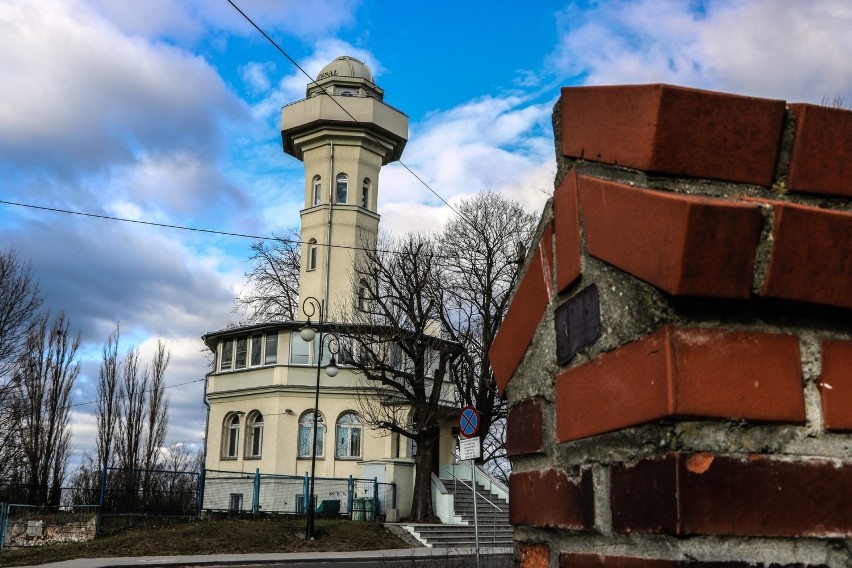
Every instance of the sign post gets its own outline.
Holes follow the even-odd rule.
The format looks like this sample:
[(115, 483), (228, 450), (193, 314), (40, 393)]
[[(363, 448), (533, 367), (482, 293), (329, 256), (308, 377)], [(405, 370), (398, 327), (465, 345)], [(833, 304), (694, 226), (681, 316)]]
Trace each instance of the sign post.
[(459, 443), (460, 460), (469, 460), (473, 498), (475, 541), (476, 567), (480, 568), (480, 554), (478, 522), (476, 480), (474, 460), (481, 455), (480, 440), (478, 436), (480, 420), (479, 412), (473, 406), (465, 406), (462, 410), (459, 417), (459, 431), (462, 438)]

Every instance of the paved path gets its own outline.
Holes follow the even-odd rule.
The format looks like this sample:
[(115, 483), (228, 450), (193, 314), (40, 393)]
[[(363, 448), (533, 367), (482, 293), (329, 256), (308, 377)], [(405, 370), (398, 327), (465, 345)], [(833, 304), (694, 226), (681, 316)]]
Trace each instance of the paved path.
[[(400, 562), (420, 566), (445, 566), (448, 559), (459, 559), (463, 557), (473, 557), (476, 551), (472, 548), (447, 549), (446, 548), (421, 548), (375, 551), (237, 554), (179, 556), (122, 557), (73, 560), (41, 565), (50, 568), (101, 568), (135, 566), (162, 567), (189, 566), (220, 566), (281, 565), (299, 565), (308, 566), (320, 564), (347, 565), (345, 564), (362, 565), (370, 563), (379, 563), (387, 565), (396, 565)], [(512, 548), (480, 548), (480, 556), (484, 559), (483, 566), (511, 565)], [(504, 565), (502, 559), (509, 559)]]

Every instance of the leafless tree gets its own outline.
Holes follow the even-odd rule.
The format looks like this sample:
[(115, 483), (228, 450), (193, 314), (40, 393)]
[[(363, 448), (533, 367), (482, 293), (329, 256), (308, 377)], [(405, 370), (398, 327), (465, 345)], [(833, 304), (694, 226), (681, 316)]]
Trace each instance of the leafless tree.
[(149, 489), (150, 472), (157, 467), (161, 459), (161, 450), (164, 446), (167, 432), (168, 416), (168, 400), (165, 393), (165, 372), (170, 361), (171, 355), (162, 339), (158, 339), (156, 351), (152, 360), (150, 390), (147, 397), (146, 413), (147, 417), (144, 453), (143, 454), (143, 465), (146, 472), (144, 484), (145, 488)]
[(14, 365), (30, 324), (43, 301), (38, 284), (34, 279), (31, 265), (23, 262), (14, 248), (10, 248), (0, 254), (0, 380), (8, 375)]
[(121, 393), (119, 379), (120, 364), (118, 358), (118, 345), (120, 337), (120, 326), (117, 322), (115, 329), (103, 347), (101, 364), (99, 374), (97, 409), (96, 469), (100, 470), (104, 465), (112, 465), (113, 454), (118, 420), (120, 413), (120, 397)]
[(852, 100), (848, 99), (840, 94), (835, 94), (834, 96), (824, 95), (820, 103), (823, 106), (843, 110), (852, 110)]
[(145, 410), (150, 382), (150, 371), (146, 368), (140, 368), (139, 355), (139, 347), (129, 349), (121, 364), (122, 383), (121, 381), (120, 413), (118, 423), (118, 434), (116, 440), (116, 454), (118, 466), (126, 470), (140, 469), (142, 465), (142, 451), (144, 442)]
[(431, 501), (431, 471), (442, 422), (455, 407), (454, 400), (447, 400), (445, 385), (450, 364), (460, 350), (460, 345), (437, 338), (439, 309), (435, 288), (439, 275), (434, 241), (422, 236), (410, 235), (396, 242), (385, 238), (378, 250), (366, 250), (355, 266), (354, 284), (359, 293), (353, 317), (354, 327), (344, 332), (344, 360), (350, 361), (360, 376), (359, 398), (362, 415), (370, 426), (411, 439), (416, 443), (415, 478), (411, 521), (426, 522), (434, 519)]
[(245, 289), (235, 300), (235, 311), (240, 311), (247, 315), (250, 322), (265, 322), (279, 320), (294, 320), (298, 311), (298, 298), (301, 252), (298, 233), (291, 229), (285, 237), (275, 236), (275, 240), (254, 242), (251, 246), (252, 254), (249, 260), (252, 268), (245, 274), (247, 281)]
[(505, 443), (503, 423), (507, 412), (506, 405), (497, 394), (494, 377), (488, 358), (488, 353), (508, 307), (510, 293), (517, 279), (524, 248), (531, 240), (537, 224), (537, 218), (523, 209), (521, 204), (491, 192), (484, 192), (458, 204), (459, 215), (447, 223), (438, 238), (440, 254), (441, 286), (440, 316), (443, 327), (449, 338), (464, 345), (464, 355), (455, 360), (452, 370), (452, 378), (462, 404), (474, 406), (480, 413), (480, 435), (483, 451), (482, 461), (491, 465), (492, 471), (499, 474), (505, 462)]
[(75, 359), (81, 336), (70, 337), (69, 322), (63, 312), (54, 318), (51, 325), (49, 312), (35, 318), (27, 333), (25, 347), (17, 362), (13, 382), (17, 437), (24, 463), (25, 483), (31, 488), (40, 503), (55, 505), (59, 503), (61, 485), (66, 475), (70, 449), (70, 398), (74, 383), (79, 373), (79, 364)]

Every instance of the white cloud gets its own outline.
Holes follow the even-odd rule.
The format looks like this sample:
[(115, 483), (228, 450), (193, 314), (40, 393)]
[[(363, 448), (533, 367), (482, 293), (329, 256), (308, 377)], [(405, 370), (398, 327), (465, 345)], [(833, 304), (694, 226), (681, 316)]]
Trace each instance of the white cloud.
[(709, 1), (702, 10), (695, 9), (696, 4), (672, 0), (641, 0), (600, 3), (585, 12), (571, 6), (561, 14), (559, 20), (563, 31), (561, 41), (552, 58), (553, 66), (570, 77), (578, 77), (587, 85), (661, 82), (792, 101), (819, 102), (824, 95), (852, 94), (852, 33), (852, 5), (834, 0), (815, 0), (809, 3), (793, 0)]

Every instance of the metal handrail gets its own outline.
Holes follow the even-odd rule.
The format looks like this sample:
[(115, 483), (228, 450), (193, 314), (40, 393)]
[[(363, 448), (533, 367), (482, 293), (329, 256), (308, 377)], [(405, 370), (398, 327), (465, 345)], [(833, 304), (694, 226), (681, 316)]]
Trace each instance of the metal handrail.
[[(453, 472), (448, 470), (448, 472), (453, 479), (454, 483), (454, 490), (453, 488), (454, 499), (457, 492), (456, 481), (460, 482), (465, 486), (471, 489), (475, 495), (474, 499), (478, 496), (480, 497), (499, 512), (502, 513), (502, 509), (492, 502), (486, 497), (477, 491), (475, 487), (475, 480), (471, 480), (474, 486), (472, 487), (466, 483), (466, 481), (455, 476)], [(497, 518), (495, 517), (492, 524), (493, 531), (492, 532), (492, 542), (496, 544), (496, 532)]]

